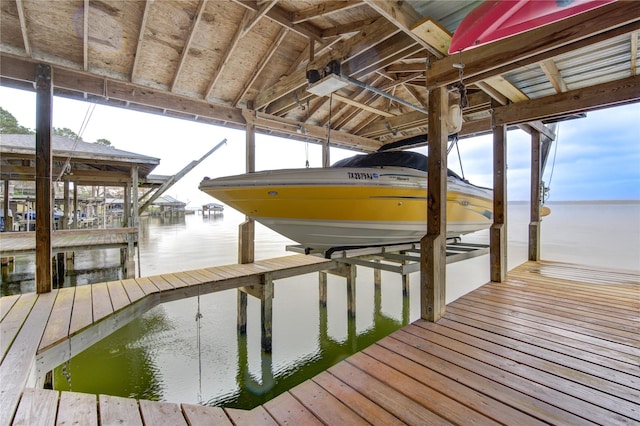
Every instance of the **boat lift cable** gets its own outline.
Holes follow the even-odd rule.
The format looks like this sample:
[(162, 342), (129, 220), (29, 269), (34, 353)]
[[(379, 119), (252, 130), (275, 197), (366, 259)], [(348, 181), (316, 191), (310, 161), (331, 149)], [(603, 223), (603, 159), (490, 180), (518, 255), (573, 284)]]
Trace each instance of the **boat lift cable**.
[(545, 187), (543, 184), (543, 190), (542, 203), (544, 204), (548, 197), (546, 196), (550, 190), (551, 183), (553, 176), (557, 154), (557, 149), (559, 141), (559, 133), (560, 127), (559, 122), (556, 130), (556, 134), (553, 159), (550, 173), (549, 178), (548, 185)]
[(95, 109), (96, 103), (91, 103), (88, 108), (82, 123), (79, 131), (76, 135), (73, 146), (70, 153), (67, 158), (55, 182), (59, 182), (64, 174), (66, 172), (70, 171), (70, 163), (73, 153), (76, 150), (82, 135), (86, 129), (89, 122)]
[(198, 372), (199, 382), (198, 399), (199, 403), (202, 403), (202, 362), (201, 339), (201, 319), (204, 317), (201, 313), (200, 304), (200, 288), (198, 285), (197, 306), (197, 312), (195, 318), (197, 325), (197, 338), (198, 360)]

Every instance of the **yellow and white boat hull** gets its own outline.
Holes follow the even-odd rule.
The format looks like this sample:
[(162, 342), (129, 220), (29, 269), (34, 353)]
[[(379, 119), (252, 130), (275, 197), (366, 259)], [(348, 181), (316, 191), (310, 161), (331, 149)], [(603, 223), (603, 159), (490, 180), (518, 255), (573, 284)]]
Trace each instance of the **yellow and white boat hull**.
[[(204, 179), (199, 186), (201, 190), (277, 232), (308, 248), (321, 249), (344, 246), (375, 246), (418, 241), (426, 234), (426, 196), (427, 174), (423, 171), (401, 167), (367, 168), (293, 169), (252, 173), (215, 179)], [(492, 224), (492, 191), (472, 185), (458, 178), (450, 177), (448, 181), (447, 206), (447, 237), (451, 238), (487, 228)]]

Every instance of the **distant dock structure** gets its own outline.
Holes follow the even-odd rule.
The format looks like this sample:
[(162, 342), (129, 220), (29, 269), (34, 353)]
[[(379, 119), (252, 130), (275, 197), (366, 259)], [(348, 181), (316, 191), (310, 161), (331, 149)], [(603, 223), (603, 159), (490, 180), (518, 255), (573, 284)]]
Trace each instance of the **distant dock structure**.
[(202, 206), (202, 213), (204, 218), (205, 214), (208, 216), (214, 215), (215, 216), (219, 214), (223, 214), (224, 208), (224, 206), (220, 204), (216, 203), (210, 203)]

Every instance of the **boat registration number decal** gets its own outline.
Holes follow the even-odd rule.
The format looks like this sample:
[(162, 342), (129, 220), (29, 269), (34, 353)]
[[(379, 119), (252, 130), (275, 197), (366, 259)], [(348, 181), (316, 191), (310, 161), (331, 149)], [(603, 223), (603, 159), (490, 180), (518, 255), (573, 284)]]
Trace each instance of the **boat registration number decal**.
[(378, 179), (379, 175), (377, 173), (357, 172), (346, 172), (348, 173), (348, 177), (349, 179), (362, 180), (371, 180)]

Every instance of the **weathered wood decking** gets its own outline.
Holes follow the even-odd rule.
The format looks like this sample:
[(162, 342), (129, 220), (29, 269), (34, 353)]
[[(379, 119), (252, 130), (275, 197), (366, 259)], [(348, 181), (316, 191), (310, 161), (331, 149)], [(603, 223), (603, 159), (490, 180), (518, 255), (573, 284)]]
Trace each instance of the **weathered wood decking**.
[[(108, 228), (102, 229), (62, 230), (56, 231), (51, 233), (52, 243), (53, 250), (57, 252), (81, 250), (113, 248), (126, 247), (130, 237), (137, 241), (138, 228)], [(0, 257), (13, 256), (20, 254), (26, 254), (35, 252), (36, 248), (36, 232), (2, 232), (0, 235)]]
[[(132, 280), (76, 288), (74, 297), (66, 293), (74, 289), (39, 296), (27, 295), (0, 299), (3, 359), (1, 369), (2, 397), (2, 424), (8, 424), (15, 411), (14, 424), (166, 424), (451, 424), (543, 424), (640, 424), (640, 277), (637, 273), (609, 271), (581, 266), (542, 262), (527, 262), (509, 273), (506, 283), (489, 283), (448, 305), (446, 316), (437, 323), (417, 321), (254, 410), (248, 411), (90, 395), (28, 388), (10, 377), (14, 368), (32, 362), (36, 353), (84, 325), (74, 323), (76, 298), (85, 291), (111, 295), (113, 312), (123, 303), (140, 299), (150, 290), (162, 294), (162, 287), (175, 278), (187, 286), (189, 280), (219, 277), (243, 269), (245, 265)], [(95, 321), (110, 314), (94, 304), (82, 309)], [(56, 320), (59, 311), (73, 312), (68, 321)], [(4, 391), (10, 386), (14, 397), (10, 406)], [(310, 258), (292, 255), (291, 260)], [(267, 268), (257, 263), (253, 268)]]

